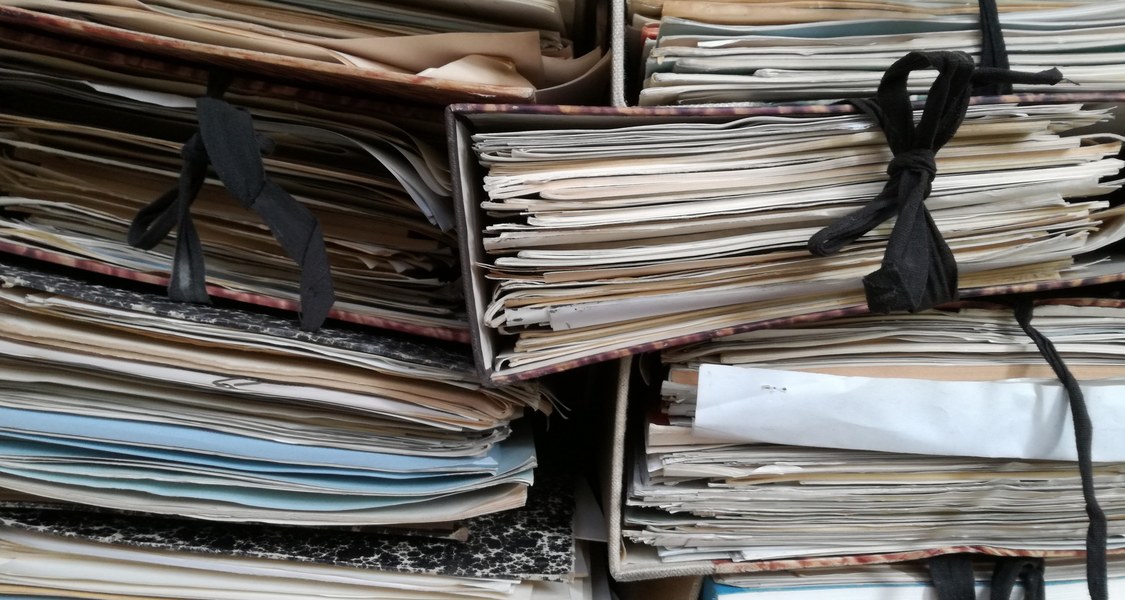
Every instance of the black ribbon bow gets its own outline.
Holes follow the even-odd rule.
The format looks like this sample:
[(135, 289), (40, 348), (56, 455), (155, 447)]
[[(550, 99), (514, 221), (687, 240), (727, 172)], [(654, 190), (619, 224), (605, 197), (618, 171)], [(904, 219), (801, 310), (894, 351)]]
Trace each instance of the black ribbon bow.
[(149, 250), (162, 241), (178, 223), (176, 250), (168, 288), (170, 299), (207, 304), (210, 300), (206, 288), (203, 249), (189, 209), (204, 184), (209, 166), (213, 167), (219, 179), (244, 208), (253, 209), (267, 225), (285, 252), (300, 266), (301, 328), (308, 330), (316, 330), (326, 319), (335, 299), (323, 234), (318, 220), (303, 206), (267, 177), (261, 156), (272, 151), (272, 141), (256, 133), (250, 115), (220, 99), (225, 82), (213, 76), (206, 96), (196, 100), (199, 129), (183, 146), (181, 153), (184, 161), (177, 185), (137, 212), (128, 232), (128, 244)]
[[(875, 100), (858, 99), (851, 102), (881, 125), (894, 157), (887, 168), (889, 180), (881, 193), (862, 208), (843, 217), (814, 235), (808, 242), (810, 252), (821, 257), (837, 252), (892, 216), (897, 216), (880, 269), (863, 279), (869, 310), (881, 313), (903, 310), (914, 312), (957, 299), (957, 268), (955, 260), (924, 204), (936, 173), (935, 154), (955, 133), (967, 112), (972, 84), (989, 82), (1053, 84), (1063, 79), (1057, 68), (1033, 74), (998, 68), (975, 68), (972, 59), (965, 52), (911, 52), (895, 62), (883, 76)], [(940, 73), (928, 92), (920, 122), (915, 127), (907, 83), (910, 71), (932, 67)]]

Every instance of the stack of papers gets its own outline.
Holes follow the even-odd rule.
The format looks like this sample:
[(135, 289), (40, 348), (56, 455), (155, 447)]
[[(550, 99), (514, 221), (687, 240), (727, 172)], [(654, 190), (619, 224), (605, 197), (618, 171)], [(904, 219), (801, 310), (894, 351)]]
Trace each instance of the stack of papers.
[[(1074, 453), (1075, 441), (1066, 396), (1017, 324), (1009, 308), (972, 306), (958, 310), (850, 318), (742, 334), (664, 354), (668, 369), (659, 409), (648, 414), (644, 443), (639, 444), (627, 501), (624, 536), (656, 547), (663, 561), (730, 560), (719, 571), (786, 569), (814, 566), (803, 559), (823, 556), (828, 564), (853, 564), (842, 557), (864, 555), (864, 562), (911, 560), (948, 552), (1027, 553), (1079, 553), (1084, 549), (1087, 521)], [(1119, 401), (1125, 374), (1115, 332), (1125, 325), (1125, 305), (1116, 300), (1058, 300), (1035, 308), (1034, 326), (1053, 343), (1081, 383), (1094, 426), (1093, 468), (1098, 500), (1110, 519), (1108, 548), (1125, 550), (1125, 443), (1125, 414)]]
[(126, 597), (211, 599), (294, 598), (339, 598), (573, 600), (593, 597), (589, 558), (575, 542), (572, 527), (573, 498), (565, 482), (556, 479), (535, 490), (526, 508), (458, 523), (458, 533), (452, 538), (439, 530), (386, 532), (348, 529), (316, 529), (246, 524), (211, 524), (146, 515), (32, 506), (0, 508), (0, 593), (68, 597)]
[[(182, 163), (180, 148), (198, 126), (194, 98), (204, 94), (201, 72), (146, 58), (151, 77), (143, 78), (20, 50), (0, 48), (4, 66), (0, 71), (0, 204), (6, 209), (0, 221), (0, 250), (154, 284), (166, 282), (177, 243), (173, 234), (152, 250), (141, 250), (126, 243), (128, 228), (140, 209), (176, 186)], [(314, 214), (323, 230), (337, 301), (331, 317), (445, 339), (467, 341), (467, 328), (456, 277), (450, 180), (442, 140), (411, 121), (376, 112), (365, 104), (333, 106), (320, 97), (294, 103), (246, 87), (238, 84), (227, 97), (236, 106), (249, 108), (257, 132), (273, 141), (275, 149), (264, 158), (268, 176)], [(255, 212), (243, 207), (217, 179), (208, 179), (190, 211), (202, 241), (211, 295), (297, 311), (300, 271)], [(113, 53), (114, 59), (127, 60), (129, 55)]]
[[(831, 594), (835, 598), (862, 600), (919, 600), (936, 597), (937, 593), (930, 579), (930, 573), (923, 564), (875, 565), (860, 566), (844, 569), (811, 569), (800, 571), (769, 572), (709, 577), (705, 579), (702, 600), (770, 600), (786, 598), (794, 600)], [(1071, 559), (1048, 559), (1045, 563), (1045, 589), (1050, 598), (1058, 600), (1079, 600), (1089, 597), (1085, 581), (1085, 564)], [(1119, 559), (1111, 559), (1109, 566), (1110, 571), (1109, 588), (1115, 596), (1125, 590), (1125, 564)], [(992, 573), (978, 567), (974, 572), (976, 598), (990, 598)]]
[(190, 2), (179, 0), (147, 0), (143, 2), (48, 0), (15, 0), (4, 4), (0, 20), (49, 31), (60, 31), (169, 56), (185, 57), (205, 63), (227, 66), (236, 61), (240, 68), (289, 76), (349, 83), (436, 105), (455, 99), (535, 99), (541, 90), (544, 96), (577, 102), (598, 83), (585, 81), (603, 62), (597, 33), (586, 26), (593, 22), (596, 6), (583, 0), (494, 0), (470, 3), (449, 1), (355, 2), (344, 0), (253, 0)]
[[(482, 270), (482, 329), (500, 339), (490, 365), (498, 378), (532, 376), (598, 358), (612, 358), (637, 349), (666, 347), (687, 336), (727, 335), (756, 322), (837, 310), (863, 310), (862, 277), (878, 269), (893, 221), (878, 226), (836, 255), (815, 258), (806, 247), (811, 235), (880, 194), (891, 155), (882, 132), (864, 115), (750, 110), (752, 115), (737, 119), (668, 118), (640, 125), (626, 118), (602, 119), (600, 128), (587, 128), (593, 119), (572, 118), (573, 128), (491, 130), (473, 135), (474, 149), (485, 168), (480, 239), (484, 262), (470, 267)], [(926, 206), (957, 259), (961, 289), (1035, 283), (1123, 272), (1121, 263), (1074, 258), (1100, 250), (1125, 236), (1124, 211), (1097, 197), (1119, 187), (1121, 140), (1112, 135), (1066, 133), (1110, 118), (1106, 109), (1072, 104), (985, 104), (971, 107), (955, 138), (937, 154), (937, 176)]]
[[(586, 26), (600, 9), (582, 0), (490, 0), (486, 2), (216, 1), (21, 1), (0, 5), (0, 472), (0, 501), (31, 502), (52, 516), (22, 521), (17, 508), (0, 513), (0, 595), (192, 598), (497, 598), (574, 600), (591, 597), (590, 564), (576, 549), (569, 525), (573, 499), (556, 486), (537, 489), (539, 508), (524, 512), (538, 459), (525, 411), (552, 412), (552, 399), (535, 384), (482, 388), (473, 368), (461, 288), (442, 111), (449, 102), (470, 100), (583, 101), (606, 86), (599, 33)], [(156, 286), (183, 290), (185, 259), (206, 275), (206, 292), (172, 295), (214, 300), (214, 306), (166, 301)], [(302, 300), (329, 297), (323, 263), (330, 263), (335, 302), (328, 325)], [(58, 528), (59, 513), (84, 510), (95, 518)], [(178, 519), (154, 527), (140, 513)], [(205, 538), (162, 545), (169, 536)], [(293, 312), (310, 322), (299, 330)]]
[(290, 321), (237, 310), (191, 305), (7, 266), (0, 268), (0, 322), (0, 487), (33, 495), (107, 507), (221, 520), (350, 525), (444, 522), (521, 506), (536, 463), (530, 432), (513, 430), (511, 422), (527, 408), (551, 410), (534, 384), (487, 390), (476, 385), (467, 351), (400, 336), (379, 336), (329, 328), (313, 333), (301, 331)]
[[(980, 60), (982, 36), (977, 4), (954, 1), (861, 3), (846, 1), (808, 3), (772, 2), (745, 4), (706, 0), (629, 0), (637, 23), (645, 33), (645, 49), (639, 70), (644, 82), (638, 101), (642, 105), (829, 100), (873, 95), (885, 70), (908, 51), (965, 51)], [(1032, 72), (1058, 67), (1066, 79), (1055, 86), (1015, 85), (1016, 92), (1125, 90), (1125, 75), (1119, 39), (1125, 28), (1125, 2), (1087, 0), (1033, 3), (999, 0), (1000, 21), (1011, 69)], [(936, 73), (919, 72), (910, 78), (910, 93), (926, 93)]]

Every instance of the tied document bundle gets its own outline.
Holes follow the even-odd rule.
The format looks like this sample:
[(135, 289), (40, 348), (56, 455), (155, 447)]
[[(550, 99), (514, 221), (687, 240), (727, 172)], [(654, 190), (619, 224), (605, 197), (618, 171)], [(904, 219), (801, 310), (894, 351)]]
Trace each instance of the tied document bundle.
[[(701, 600), (793, 600), (830, 595), (834, 598), (853, 600), (922, 600), (942, 597), (931, 581), (929, 569), (919, 564), (877, 564), (844, 569), (833, 568), (714, 576), (705, 578)], [(1054, 600), (1081, 600), (1088, 597), (1085, 582), (1085, 568), (1081, 561), (1070, 559), (1049, 559), (1044, 562), (1044, 591)], [(977, 564), (972, 573), (974, 598), (990, 598), (996, 585), (991, 572)], [(1109, 580), (1109, 592), (1115, 597), (1125, 590), (1125, 569), (1120, 559), (1114, 559), (1112, 569), (1117, 574)], [(1019, 586), (1004, 587), (1014, 596), (1025, 589)]]
[[(978, 304), (906, 315), (853, 317), (744, 333), (667, 352), (661, 358), (667, 369), (658, 406), (648, 413), (630, 478), (624, 535), (638, 544), (653, 545), (665, 562), (715, 561), (710, 569), (720, 573), (855, 564), (847, 558), (863, 554), (866, 563), (915, 560), (949, 552), (981, 552), (1002, 555), (1074, 555), (1085, 549), (1087, 518), (1075, 455), (1075, 435), (1062, 387), (1007, 307)], [(1119, 400), (1125, 377), (1117, 335), (1125, 316), (1121, 300), (1055, 299), (1035, 307), (1034, 327), (1051, 341), (1082, 387), (1094, 431), (1092, 476), (1098, 501), (1109, 520), (1107, 547), (1116, 551), (1124, 547), (1122, 482), (1125, 478), (1125, 413)], [(1125, 575), (1120, 563), (1110, 563), (1110, 578)], [(892, 387), (894, 395), (878, 394), (879, 385)]]
[[(179, 185), (187, 160), (180, 153), (197, 125), (196, 97), (204, 96), (201, 71), (152, 58), (144, 65), (161, 69), (139, 76), (6, 47), (0, 42), (4, 64), (0, 75), (0, 187), (0, 250), (133, 280), (162, 284), (186, 258), (177, 238), (188, 236), (183, 220), (175, 232), (145, 248), (131, 242), (141, 210)], [(329, 317), (445, 339), (467, 339), (462, 306), (453, 271), (456, 263), (447, 161), (433, 135), (409, 120), (376, 113), (361, 103), (353, 108), (273, 98), (248, 81), (235, 85), (226, 98), (249, 111), (257, 135), (272, 147), (263, 156), (264, 173), (310, 213), (321, 233), (336, 299)], [(278, 308), (299, 309), (301, 271), (257, 213), (240, 203), (214, 174), (202, 181), (189, 216), (205, 259), (206, 282), (210, 295)], [(128, 61), (132, 55), (112, 53), (114, 60)]]
[[(463, 199), (466, 213), (475, 214), (467, 227), (472, 295), (480, 299), (475, 323), (486, 351), (479, 358), (495, 382), (530, 377), (593, 361), (734, 333), (767, 321), (841, 310), (855, 312), (865, 310), (863, 277), (879, 268), (895, 219), (879, 224), (837, 253), (819, 257), (810, 253), (810, 237), (877, 197), (888, 181), (887, 166), (892, 157), (883, 133), (870, 118), (838, 107), (733, 109), (655, 115), (640, 123), (628, 116), (559, 115), (541, 128), (516, 127), (520, 115), (481, 115), (481, 131), (472, 134), (472, 149), (481, 166), (479, 187)], [(962, 293), (999, 286), (1051, 284), (1060, 280), (1094, 278), (1123, 272), (1104, 249), (1125, 236), (1123, 212), (1101, 196), (1120, 187), (1119, 136), (1076, 131), (1111, 119), (1112, 108), (1063, 102), (1052, 104), (983, 104), (970, 106), (955, 136), (937, 155), (932, 192), (924, 203), (956, 261)]]
[[(596, 567), (572, 533), (573, 482), (542, 470), (528, 413), (553, 413), (557, 401), (536, 383), (484, 388), (474, 370), (462, 297), (442, 110), (446, 102), (482, 97), (528, 100), (600, 61), (597, 51), (577, 57), (566, 33), (582, 2), (558, 5), (559, 25), (517, 16), (496, 27), (441, 21), (437, 5), (406, 17), (435, 30), (374, 33), (370, 12), (411, 12), (410, 7), (347, 3), (5, 2), (0, 19), (0, 321), (0, 595), (195, 598), (468, 598), (577, 600), (591, 597)], [(339, 49), (339, 62), (314, 49), (313, 37), (369, 49), (389, 47), (412, 61), (438, 63), (385, 68)], [(479, 16), (500, 6), (550, 12), (554, 3), (502, 2), (462, 8)], [(457, 72), (489, 76), (498, 69), (513, 76), (503, 85), (459, 80)], [(530, 71), (508, 69), (513, 51)], [(270, 30), (268, 19), (294, 28)]]
[[(995, 48), (995, 33), (987, 33), (976, 2), (947, 1), (915, 2), (911, 1), (861, 2), (834, 0), (827, 2), (734, 2), (719, 0), (629, 0), (632, 25), (640, 31), (644, 49), (636, 63), (628, 66), (629, 76), (641, 81), (638, 102), (642, 106), (742, 102), (819, 102), (872, 95), (884, 71), (905, 52), (953, 50), (968, 52), (979, 64), (999, 53), (1005, 55), (1012, 70), (1032, 72), (1058, 67), (1066, 78), (1051, 88), (1027, 82), (1015, 84), (1016, 93), (1087, 90), (1118, 91), (1125, 89), (1125, 73), (1119, 40), (1125, 26), (1125, 1), (1066, 0), (1046, 2), (996, 1), (1000, 46)], [(921, 73), (911, 80), (910, 93), (924, 93), (934, 78)]]
[(378, 598), (400, 600), (588, 600), (594, 598), (590, 559), (572, 528), (574, 498), (561, 478), (537, 485), (526, 507), (458, 522), (456, 531), (411, 529), (376, 531), (364, 528), (304, 528), (248, 523), (202, 523), (174, 517), (85, 510), (77, 507), (0, 504), (0, 592), (7, 597), (62, 597), (183, 598), (251, 600), (267, 597), (285, 600)]
[(306, 80), (348, 85), (436, 106), (471, 98), (486, 100), (579, 102), (597, 87), (608, 63), (595, 30), (586, 25), (595, 19), (598, 7), (583, 0), (491, 0), (471, 3), (450, 1), (358, 2), (346, 0), (242, 0), (232, 1), (134, 0), (128, 1), (12, 0), (0, 7), (0, 20), (24, 27), (97, 39), (162, 55), (227, 66), (235, 62), (243, 69)]
[(552, 406), (535, 384), (483, 389), (475, 381), (471, 360), (464, 349), (397, 335), (377, 335), (333, 328), (305, 333), (288, 320), (242, 311), (173, 302), (154, 295), (126, 291), (3, 265), (0, 311), (4, 334), (0, 335), (0, 487), (27, 495), (111, 508), (217, 520), (306, 525), (380, 525), (448, 522), (523, 505), (537, 459), (529, 430), (512, 423), (528, 408), (550, 412)]

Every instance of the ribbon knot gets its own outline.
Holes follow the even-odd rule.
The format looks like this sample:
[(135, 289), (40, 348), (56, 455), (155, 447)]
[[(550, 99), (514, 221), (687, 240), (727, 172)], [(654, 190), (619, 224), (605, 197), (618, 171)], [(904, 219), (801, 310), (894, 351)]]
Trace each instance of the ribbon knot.
[(184, 145), (180, 152), (184, 161), (177, 185), (138, 212), (128, 232), (128, 243), (147, 250), (160, 243), (175, 226), (179, 225), (175, 254), (168, 288), (170, 298), (179, 301), (208, 303), (202, 245), (191, 217), (190, 208), (204, 184), (209, 166), (213, 167), (221, 182), (243, 207), (255, 211), (270, 229), (282, 248), (301, 268), (301, 327), (310, 330), (316, 330), (327, 317), (335, 300), (326, 249), (320, 224), (308, 210), (266, 176), (262, 155), (273, 151), (273, 141), (255, 132), (251, 116), (217, 97), (221, 92), (220, 86), (210, 84), (207, 96), (196, 100), (199, 129)]
[(912, 170), (923, 172), (927, 175), (927, 183), (932, 182), (936, 174), (936, 159), (934, 151), (924, 148), (917, 148), (902, 152), (894, 156), (887, 166), (887, 174), (892, 178), (900, 177), (903, 171)]
[[(976, 70), (971, 57), (962, 52), (911, 52), (895, 62), (883, 75), (875, 100), (856, 99), (851, 102), (881, 126), (894, 157), (886, 169), (890, 177), (881, 193), (863, 207), (845, 216), (813, 235), (808, 242), (809, 251), (816, 256), (826, 256), (837, 252), (891, 217), (896, 218), (880, 269), (863, 278), (869, 311), (879, 313), (904, 310), (914, 312), (957, 299), (957, 266), (951, 250), (945, 242), (924, 203), (936, 174), (935, 157), (937, 151), (952, 138), (967, 112), (972, 84), (993, 82), (1054, 84), (1061, 80), (1061, 74), (1055, 69), (1038, 73), (1021, 73), (998, 68)], [(936, 68), (939, 73), (927, 95), (921, 118), (916, 126), (907, 86), (909, 73), (922, 68)]]

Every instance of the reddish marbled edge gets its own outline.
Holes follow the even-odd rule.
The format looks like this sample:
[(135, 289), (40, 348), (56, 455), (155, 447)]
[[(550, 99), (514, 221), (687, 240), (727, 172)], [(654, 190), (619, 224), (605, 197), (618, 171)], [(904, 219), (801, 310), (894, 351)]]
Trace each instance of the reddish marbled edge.
[[(102, 262), (50, 250), (23, 245), (0, 239), (0, 251), (58, 265), (122, 279), (166, 287), (169, 278), (164, 274), (148, 273), (111, 265)], [(434, 327), (409, 324), (374, 316), (333, 309), (329, 314), (329, 318), (361, 325), (402, 332), (434, 339), (469, 344), (469, 333), (468, 329)], [(298, 313), (300, 306), (296, 301), (229, 289), (214, 285), (207, 285), (207, 291), (212, 296), (243, 303)]]
[(533, 101), (533, 94), (528, 94), (525, 88), (466, 83), (421, 76), (380, 71), (256, 51), (222, 47), (217, 45), (193, 42), (119, 28), (59, 15), (0, 5), (0, 21), (40, 30), (101, 42), (135, 50), (199, 62), (240, 72), (252, 72), (272, 77), (284, 78), (370, 93), (381, 94), (431, 105), (441, 105), (469, 100), (484, 102), (516, 102)]
[[(705, 105), (627, 107), (558, 105), (458, 103), (450, 106), (448, 110), (459, 115), (470, 115), (474, 113), (494, 113), (623, 117), (671, 117), (675, 118), (706, 117), (735, 118), (748, 116), (849, 114), (858, 112), (852, 104), (843, 101), (835, 104), (779, 104), (767, 106)], [(1024, 93), (996, 96), (976, 96), (970, 99), (970, 105), (1036, 103), (1105, 102), (1119, 103), (1125, 101), (1125, 92), (1090, 92)], [(924, 104), (924, 99), (912, 101), (915, 108), (920, 109)]]
[[(801, 324), (869, 314), (868, 307), (864, 304), (844, 308), (753, 322), (642, 344), (628, 348), (605, 352), (516, 374), (492, 374), (490, 380), (497, 385), (502, 385), (564, 371), (587, 365), (670, 348), (683, 346), (754, 330), (781, 328)], [(959, 290), (962, 297), (982, 297), (1047, 291), (1125, 282), (1125, 273), (1086, 278), (1051, 281), (1033, 283), (975, 288)], [(956, 307), (955, 303), (944, 307)], [(1116, 307), (1121, 305), (1107, 304)]]
[[(1034, 299), (1033, 306), (1053, 305), (1064, 306), (1080, 306), (1114, 308), (1118, 309), (1125, 308), (1125, 299), (1107, 298), (1044, 298)], [(1000, 310), (1011, 307), (1010, 305), (991, 301), (987, 298), (954, 302), (941, 306), (940, 309), (957, 309), (978, 308)]]

